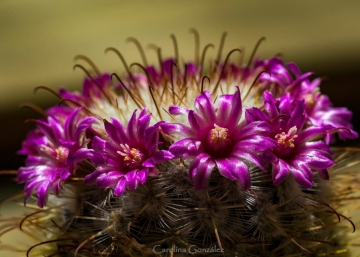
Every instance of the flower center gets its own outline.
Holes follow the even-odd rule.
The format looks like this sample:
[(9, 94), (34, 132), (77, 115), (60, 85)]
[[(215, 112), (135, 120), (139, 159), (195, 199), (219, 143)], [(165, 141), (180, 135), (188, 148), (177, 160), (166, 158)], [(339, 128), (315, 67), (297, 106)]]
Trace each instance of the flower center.
[(290, 128), (287, 134), (285, 134), (285, 132), (280, 133), (282, 134), (278, 134), (274, 137), (277, 141), (279, 147), (282, 148), (286, 148), (288, 147), (293, 148), (295, 147), (294, 143), (294, 139), (297, 138), (296, 131), (297, 133), (297, 129), (295, 125), (294, 127)]
[(60, 163), (66, 163), (68, 157), (69, 151), (69, 149), (65, 147), (61, 146), (57, 148), (52, 147), (54, 146), (41, 145), (40, 149), (42, 152), (43, 153), (50, 157), (54, 158)]
[(211, 129), (208, 135), (208, 144), (212, 150), (221, 151), (226, 149), (230, 142), (228, 134), (228, 130), (227, 128), (223, 128), (214, 124), (214, 127), (216, 128)]
[(131, 169), (135, 169), (141, 167), (142, 164), (144, 160), (144, 155), (142, 152), (135, 148), (130, 148), (128, 144), (120, 144), (120, 146), (122, 149), (122, 151), (117, 151), (117, 153), (124, 157), (124, 162), (125, 166)]
[(315, 98), (314, 94), (306, 94), (304, 97), (304, 98), (306, 105), (306, 109), (309, 111), (313, 109), (313, 108), (316, 104)]
[(56, 149), (56, 158), (59, 162), (64, 163), (65, 163), (68, 157), (69, 151), (69, 149), (65, 147), (64, 147), (61, 146)]

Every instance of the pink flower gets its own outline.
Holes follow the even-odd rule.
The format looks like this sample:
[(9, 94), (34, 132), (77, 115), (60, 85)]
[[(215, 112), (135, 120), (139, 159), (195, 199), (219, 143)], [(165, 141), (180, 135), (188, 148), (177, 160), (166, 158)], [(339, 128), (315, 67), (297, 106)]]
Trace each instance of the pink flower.
[(306, 115), (305, 110), (306, 105), (304, 101), (298, 101), (293, 99), (288, 93), (279, 99), (275, 100), (272, 94), (268, 92), (264, 92), (264, 105), (265, 111), (263, 112), (256, 108), (248, 109), (246, 115), (247, 122), (262, 121), (266, 121), (270, 123), (272, 128), (269, 135), (277, 141), (278, 148), (268, 151), (269, 162), (272, 164), (272, 171), (273, 181), (275, 185), (281, 184), (291, 173), (294, 177), (297, 183), (306, 188), (311, 188), (314, 178), (314, 172), (316, 169), (322, 179), (329, 179), (329, 175), (326, 169), (334, 164), (332, 157), (332, 153), (328, 145), (322, 141), (312, 141), (317, 138), (324, 138), (327, 131), (334, 128), (329, 125), (318, 127), (313, 126), (305, 128)]
[(71, 175), (75, 172), (77, 163), (87, 158), (90, 154), (89, 150), (85, 148), (88, 141), (84, 139), (84, 133), (96, 119), (92, 117), (87, 118), (80, 114), (82, 108), (77, 108), (68, 116), (64, 122), (58, 120), (50, 116), (47, 119), (47, 121), (37, 121), (37, 129), (28, 134), (28, 138), (23, 142), (22, 149), (17, 153), (28, 155), (25, 167), (20, 168), (17, 175), (18, 183), (26, 183), (24, 189), (26, 196), (24, 202), (25, 203), (31, 195), (33, 190), (37, 190), (38, 200), (38, 204), (41, 208), (46, 204), (49, 190), (52, 188), (54, 194), (57, 195), (61, 192), (61, 183), (67, 179)]
[(218, 109), (215, 108), (211, 97), (210, 92), (206, 91), (200, 94), (195, 101), (195, 111), (172, 105), (169, 109), (170, 114), (175, 115), (187, 115), (190, 126), (177, 123), (165, 123), (160, 126), (166, 134), (178, 134), (182, 136), (180, 140), (171, 145), (170, 152), (174, 154), (175, 158), (190, 159), (189, 177), (194, 181), (195, 189), (203, 189), (207, 187), (208, 180), (213, 169), (217, 168), (222, 175), (231, 180), (236, 180), (241, 184), (244, 189), (249, 189), (251, 185), (251, 180), (248, 165), (253, 164), (265, 170), (261, 163), (261, 157), (257, 154), (260, 152), (276, 146), (275, 141), (264, 135), (270, 128), (268, 123), (263, 121), (247, 123), (246, 121), (240, 122), (242, 111), (242, 106), (239, 88), (234, 94), (222, 95), (219, 97)]
[(97, 167), (95, 171), (85, 177), (84, 184), (92, 184), (96, 183), (96, 186), (100, 188), (114, 188), (114, 194), (118, 196), (124, 193), (126, 189), (133, 190), (137, 188), (139, 183), (144, 184), (149, 176), (156, 176), (158, 172), (156, 164), (172, 158), (174, 156), (167, 151), (161, 150), (157, 150), (159, 142), (159, 135), (158, 128), (160, 123), (153, 126), (149, 126), (151, 116), (144, 108), (137, 118), (135, 110), (125, 130), (123, 126), (118, 120), (114, 119), (109, 122), (105, 121), (105, 129), (110, 139), (105, 140), (97, 136), (94, 136), (92, 146), (95, 152), (94, 156), (90, 159)]

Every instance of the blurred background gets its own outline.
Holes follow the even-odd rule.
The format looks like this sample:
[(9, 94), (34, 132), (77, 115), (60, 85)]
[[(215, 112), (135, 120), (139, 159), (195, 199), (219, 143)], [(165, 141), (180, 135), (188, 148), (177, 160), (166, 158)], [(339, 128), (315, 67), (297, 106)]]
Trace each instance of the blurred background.
[[(15, 155), (26, 135), (35, 126), (31, 123), (23, 123), (27, 119), (32, 119), (40, 117), (33, 111), (19, 108), (20, 104), (30, 102), (45, 108), (56, 103), (57, 99), (49, 93), (41, 90), (34, 94), (33, 90), (36, 86), (45, 85), (57, 90), (60, 86), (70, 89), (80, 89), (84, 75), (80, 70), (73, 71), (74, 55), (83, 54), (91, 58), (102, 71), (121, 73), (124, 69), (119, 59), (112, 53), (105, 54), (104, 49), (111, 46), (120, 50), (129, 63), (142, 60), (134, 45), (125, 43), (127, 36), (135, 37), (145, 46), (153, 42), (161, 47), (164, 58), (174, 54), (170, 33), (174, 33), (177, 37), (180, 54), (186, 61), (194, 58), (194, 36), (188, 32), (190, 28), (195, 28), (199, 31), (201, 48), (210, 43), (219, 45), (222, 32), (228, 31), (224, 53), (234, 48), (244, 47), (247, 59), (259, 38), (265, 36), (266, 40), (260, 47), (256, 55), (262, 58), (268, 58), (278, 53), (282, 54), (286, 62), (296, 62), (303, 72), (314, 71), (317, 77), (327, 76), (321, 87), (322, 92), (328, 94), (335, 106), (345, 106), (353, 111), (353, 123), (356, 131), (360, 131), (360, 1), (347, 0), (289, 1), (284, 0), (272, 1), (90, 1), (51, 1), (1, 0), (0, 6), (0, 170), (15, 170), (24, 163), (24, 157)], [(0, 176), (1, 198), (21, 189), (14, 182), (10, 182), (12, 176)], [(146, 50), (150, 62), (157, 63), (156, 54), (151, 50)], [(345, 142), (346, 145), (360, 145), (359, 140)], [(209, 50), (209, 56), (216, 54), (216, 50)]]

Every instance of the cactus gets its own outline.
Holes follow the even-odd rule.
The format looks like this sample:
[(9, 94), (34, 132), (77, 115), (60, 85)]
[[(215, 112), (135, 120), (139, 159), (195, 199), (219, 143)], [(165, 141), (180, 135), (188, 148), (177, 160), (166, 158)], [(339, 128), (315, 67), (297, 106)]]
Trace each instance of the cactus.
[[(134, 72), (126, 65), (127, 73), (123, 75), (101, 73), (88, 57), (78, 56), (77, 60), (85, 60), (94, 71), (89, 71), (79, 64), (74, 65), (87, 73), (82, 92), (69, 92), (63, 89), (56, 94), (63, 104), (46, 110), (46, 119), (36, 121), (38, 127), (28, 135), (19, 153), (27, 156), (26, 166), (20, 168), (17, 175), (18, 183), (25, 183), (25, 204), (34, 211), (17, 220), (13, 218), (8, 227), (20, 221), (20, 228), (36, 241), (27, 251), (28, 256), (43, 254), (50, 256), (113, 256), (136, 257), (159, 256), (325, 256), (336, 254), (346, 256), (349, 252), (348, 236), (355, 228), (354, 222), (344, 215), (354, 206), (344, 193), (356, 202), (356, 185), (347, 188), (341, 181), (356, 181), (357, 149), (330, 149), (329, 145), (338, 135), (341, 139), (358, 137), (350, 123), (351, 113), (345, 108), (333, 108), (328, 98), (319, 91), (320, 79), (309, 80), (312, 73), (302, 74), (295, 64), (286, 64), (278, 57), (252, 62), (252, 56), (247, 64), (231, 63), (229, 58), (240, 49), (231, 50), (225, 59), (221, 60), (222, 46), (210, 67), (204, 68), (207, 45), (194, 62), (188, 62), (181, 66), (178, 57), (162, 60), (159, 68), (135, 63), (129, 67), (138, 67), (139, 71)], [(122, 58), (121, 53), (114, 48), (107, 48)], [(141, 47), (135, 38), (132, 42)], [(224, 44), (224, 34), (220, 45)]]

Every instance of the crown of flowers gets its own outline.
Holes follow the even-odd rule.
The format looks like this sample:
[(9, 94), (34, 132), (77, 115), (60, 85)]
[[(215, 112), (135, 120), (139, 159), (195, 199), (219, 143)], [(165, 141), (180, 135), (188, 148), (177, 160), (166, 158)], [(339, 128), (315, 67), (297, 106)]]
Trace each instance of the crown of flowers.
[[(61, 88), (58, 95), (66, 105), (49, 108), (46, 119), (37, 121), (37, 128), (29, 134), (19, 153), (27, 156), (26, 166), (18, 169), (18, 183), (25, 183), (25, 202), (36, 189), (39, 207), (46, 205), (50, 189), (57, 196), (60, 192), (63, 184), (73, 177), (82, 177), (86, 185), (95, 184), (98, 188), (112, 189), (115, 195), (119, 196), (127, 190), (133, 190), (147, 181), (148, 176), (159, 176), (158, 164), (170, 160), (189, 163), (188, 175), (193, 182), (195, 190), (207, 189), (209, 179), (214, 169), (229, 180), (238, 181), (245, 191), (251, 187), (250, 169), (255, 167), (272, 174), (274, 186), (278, 186), (291, 175), (303, 188), (311, 188), (316, 172), (322, 179), (329, 179), (328, 168), (334, 164), (329, 144), (338, 135), (341, 139), (354, 138), (358, 136), (350, 124), (351, 112), (344, 108), (333, 107), (327, 96), (319, 92), (320, 79), (310, 80), (311, 72), (303, 74), (294, 63), (286, 64), (277, 57), (243, 65), (229, 62), (230, 55), (241, 50), (235, 49), (229, 53), (224, 61), (216, 60), (210, 70), (209, 76), (203, 76), (203, 62), (188, 62), (181, 66), (177, 57), (161, 61), (160, 69), (150, 65), (144, 59), (144, 65), (136, 63), (130, 67), (138, 66), (140, 72), (131, 71), (126, 64), (127, 74), (121, 78), (115, 74), (100, 73), (90, 60), (83, 56), (77, 58), (87, 60), (97, 74), (93, 76), (80, 65), (75, 65), (88, 73), (81, 92), (70, 92)], [(90, 162), (94, 168), (86, 173), (81, 168), (84, 162)], [(116, 49), (108, 49), (123, 57)], [(209, 45), (204, 48), (203, 60)]]
[[(327, 186), (322, 181), (339, 174), (327, 171), (338, 161), (329, 145), (339, 138), (343, 140), (355, 138), (359, 135), (352, 129), (350, 111), (345, 108), (333, 107), (328, 97), (320, 93), (320, 78), (311, 79), (313, 72), (304, 73), (293, 63), (286, 64), (281, 58), (275, 57), (265, 60), (253, 59), (260, 40), (247, 63), (229, 61), (234, 54), (242, 54), (240, 49), (231, 50), (223, 61), (221, 57), (226, 34), (223, 35), (217, 57), (209, 66), (204, 65), (206, 52), (214, 45), (206, 45), (200, 56), (199, 37), (196, 30), (192, 30), (197, 40), (195, 61), (180, 63), (176, 39), (172, 34), (175, 50), (175, 57), (163, 60), (160, 48), (156, 48), (160, 66), (149, 65), (139, 42), (133, 38), (129, 38), (139, 49), (143, 62), (128, 65), (118, 49), (110, 47), (105, 51), (116, 53), (127, 70), (124, 75), (102, 73), (89, 58), (81, 55), (75, 59), (88, 63), (90, 70), (79, 64), (74, 65), (87, 74), (81, 92), (62, 89), (57, 92), (43, 86), (38, 88), (47, 89), (60, 98), (60, 104), (46, 110), (44, 118), (36, 121), (36, 128), (29, 133), (18, 154), (27, 155), (26, 164), (17, 171), (17, 183), (24, 183), (25, 203), (36, 210), (21, 220), (20, 226), (47, 228), (39, 232), (47, 240), (29, 247), (27, 254), (37, 246), (57, 242), (58, 250), (48, 252), (52, 255), (63, 252), (70, 252), (77, 256), (80, 250), (87, 256), (119, 256), (138, 256), (139, 251), (147, 256), (154, 256), (156, 246), (169, 247), (174, 251), (177, 244), (185, 247), (200, 239), (204, 247), (216, 242), (221, 249), (223, 245), (228, 249), (227, 257), (240, 253), (252, 256), (278, 254), (292, 254), (317, 252), (319, 244), (332, 244), (332, 227), (334, 221), (329, 216), (346, 219), (355, 227), (354, 223), (321, 199), (327, 188), (340, 188), (336, 201), (345, 194), (338, 184)], [(295, 240), (308, 241), (309, 251)], [(325, 247), (320, 250), (326, 254), (332, 253), (335, 249)], [(31, 204), (31, 198), (37, 199), (38, 208)]]

